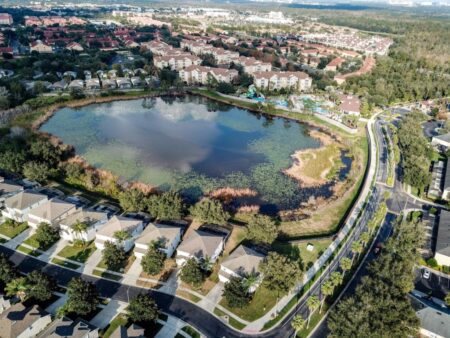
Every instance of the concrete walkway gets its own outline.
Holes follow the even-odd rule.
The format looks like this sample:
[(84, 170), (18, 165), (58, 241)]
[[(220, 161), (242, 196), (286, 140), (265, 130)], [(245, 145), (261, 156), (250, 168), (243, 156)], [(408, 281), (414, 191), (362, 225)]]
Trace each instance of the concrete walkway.
[(100, 262), (102, 259), (102, 255), (101, 250), (99, 250), (97, 249), (89, 258), (84, 266), (81, 266), (79, 270), (84, 274), (92, 274), (93, 271)]
[(160, 291), (168, 294), (175, 295), (178, 287), (180, 284), (178, 277), (179, 269), (174, 269), (164, 285), (160, 288)]
[[(13, 250), (18, 246), (27, 238), (31, 235), (31, 231), (32, 231), (29, 227), (28, 229), (24, 231), (20, 234), (14, 238), (9, 240), (8, 242), (3, 244), (6, 247)], [(5, 239), (7, 239), (6, 236)]]
[(187, 325), (186, 323), (177, 318), (172, 316), (168, 316), (167, 322), (165, 322), (158, 320), (159, 323), (164, 325), (161, 329), (156, 335), (155, 338), (172, 338), (176, 336), (178, 332), (179, 333), (185, 337), (190, 337), (188, 334), (181, 330), (183, 327)]
[(137, 280), (138, 280), (140, 275), (142, 272), (141, 260), (140, 258), (136, 258), (127, 272), (124, 276), (124, 278), (122, 282), (124, 284), (132, 285), (136, 285)]
[(44, 260), (42, 261), (50, 262), (53, 257), (57, 255), (62, 249), (69, 245), (68, 241), (61, 239), (57, 242), (50, 248), (39, 256), (39, 259)]
[(219, 302), (222, 296), (224, 285), (223, 283), (219, 282), (212, 288), (209, 292), (198, 304), (200, 307), (211, 312), (213, 312), (216, 306)]
[(61, 297), (56, 301), (48, 306), (45, 310), (46, 311), (54, 315), (56, 315), (57, 310), (67, 302), (68, 296), (65, 294), (56, 294)]
[(101, 329), (105, 328), (115, 317), (126, 309), (128, 303), (121, 302), (116, 300), (112, 300), (89, 322), (93, 325)]

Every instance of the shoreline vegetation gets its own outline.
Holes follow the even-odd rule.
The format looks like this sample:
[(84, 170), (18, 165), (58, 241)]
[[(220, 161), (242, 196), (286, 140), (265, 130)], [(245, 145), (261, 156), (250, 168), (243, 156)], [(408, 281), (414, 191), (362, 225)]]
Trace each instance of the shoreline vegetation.
[[(354, 149), (349, 142), (343, 142), (340, 136), (346, 133), (310, 115), (301, 116), (285, 111), (268, 111), (263, 107), (257, 107), (245, 102), (237, 102), (220, 96), (210, 91), (192, 89), (187, 91), (180, 90), (172, 91), (146, 91), (125, 93), (121, 95), (99, 96), (91, 97), (78, 100), (69, 100), (42, 107), (31, 112), (32, 122), (29, 126), (32, 131), (43, 136), (50, 138), (51, 142), (63, 148), (73, 150), (72, 146), (64, 144), (58, 137), (38, 130), (58, 110), (64, 108), (79, 108), (89, 105), (117, 101), (141, 99), (166, 95), (181, 96), (187, 93), (198, 95), (264, 115), (284, 118), (306, 124), (313, 129), (310, 133), (312, 137), (318, 139), (322, 145), (316, 149), (308, 149), (296, 152), (292, 155), (294, 162), (290, 168), (286, 168), (283, 172), (297, 181), (301, 187), (316, 187), (328, 182), (335, 165), (337, 155), (339, 163), (340, 150), (349, 149), (354, 160), (349, 173), (345, 181), (336, 183), (331, 198), (317, 198), (304, 203), (296, 210), (280, 211), (282, 236), (288, 238), (293, 237), (326, 234), (336, 231), (347, 209), (351, 206), (355, 193), (362, 182), (363, 165), (364, 157), (359, 154), (355, 154)], [(222, 187), (209, 192), (208, 196), (217, 198), (227, 203), (238, 197), (253, 197), (257, 195), (256, 191), (249, 189), (237, 189), (229, 187)], [(97, 168), (92, 166), (81, 156), (74, 154), (67, 162), (76, 162), (84, 168), (111, 183), (119, 181), (119, 176), (107, 170)], [(259, 211), (258, 206), (250, 205), (242, 205), (237, 209), (236, 220), (245, 221), (249, 215)], [(320, 171), (320, 176), (317, 180), (314, 160), (322, 153), (330, 155), (326, 159), (331, 166)], [(160, 191), (155, 186), (141, 182), (128, 182), (127, 188), (137, 188), (148, 194)], [(109, 188), (99, 191), (105, 194), (111, 194), (112, 198), (116, 199), (119, 192), (112, 184), (106, 184)], [(83, 182), (66, 182), (78, 186), (83, 186)], [(334, 215), (327, 217), (322, 217), (331, 210)], [(348, 135), (355, 141), (358, 136)], [(23, 121), (24, 116), (19, 116), (19, 120)], [(295, 220), (289, 222), (290, 217)]]

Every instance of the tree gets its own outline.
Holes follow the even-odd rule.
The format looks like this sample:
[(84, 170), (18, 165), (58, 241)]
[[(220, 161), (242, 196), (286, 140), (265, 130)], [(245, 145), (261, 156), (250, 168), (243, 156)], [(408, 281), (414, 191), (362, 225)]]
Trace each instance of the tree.
[(34, 299), (38, 301), (46, 301), (52, 298), (53, 291), (56, 286), (56, 282), (46, 274), (36, 270), (26, 276), (28, 283), (29, 287), (28, 292), (28, 297)]
[(450, 292), (448, 292), (445, 297), (445, 301), (448, 307), (450, 307)]
[(247, 225), (247, 234), (248, 232), (247, 238), (256, 242), (259, 243), (271, 244), (278, 236), (278, 227), (274, 221), (268, 216), (259, 214), (256, 214), (250, 219)]
[(0, 109), (4, 110), (9, 108), (10, 104), (9, 97), (9, 91), (5, 88), (7, 87), (0, 87)]
[(269, 288), (277, 290), (279, 292), (288, 292), (296, 283), (301, 276), (301, 272), (299, 266), (294, 262), (290, 260), (287, 256), (281, 255), (275, 252), (270, 252), (267, 257), (266, 260), (261, 263), (260, 268), (262, 273), (264, 277), (263, 281)]
[(343, 283), (343, 274), (337, 271), (333, 271), (330, 276), (330, 280), (334, 287), (336, 287)]
[(233, 308), (242, 308), (250, 302), (251, 298), (247, 288), (240, 277), (232, 276), (226, 284), (225, 283), (223, 294), (222, 292), (223, 297), (227, 300), (228, 305)]
[(154, 300), (149, 294), (143, 294), (141, 293), (131, 300), (129, 305), (126, 309), (128, 317), (134, 322), (156, 322), (160, 313), (159, 309)]
[(237, 91), (236, 90), (232, 84), (224, 82), (219, 82), (216, 89), (219, 92), (225, 94), (233, 94)]
[(6, 284), (17, 277), (17, 271), (15, 266), (11, 263), (7, 257), (7, 256), (2, 253), (0, 253), (0, 282)]
[(30, 286), (26, 277), (20, 277), (12, 280), (6, 285), (5, 290), (7, 295), (10, 296), (15, 296), (19, 297), (21, 301), (24, 301), (27, 297)]
[(26, 162), (23, 166), (23, 173), (26, 178), (33, 181), (44, 182), (46, 182), (49, 176), (49, 169), (47, 165), (46, 164), (34, 161)]
[(360, 235), (360, 239), (363, 244), (364, 247), (369, 241), (370, 239), (370, 235), (367, 231), (365, 232), (364, 232)]
[(123, 230), (119, 230), (119, 231), (114, 232), (113, 236), (118, 242), (120, 246), (123, 245), (124, 242), (130, 238), (131, 238), (131, 234), (127, 231)]
[(123, 267), (127, 257), (125, 250), (121, 247), (114, 243), (110, 241), (106, 241), (104, 244), (104, 248), (102, 254), (103, 260), (108, 270), (112, 270), (114, 271), (118, 270)]
[(75, 223), (71, 225), (71, 229), (77, 239), (82, 241), (83, 245), (85, 244), (85, 237), (83, 236), (86, 232), (88, 228), (88, 224), (86, 222), (80, 221), (76, 221)]
[(169, 220), (180, 219), (183, 214), (184, 205), (180, 196), (177, 192), (172, 191), (166, 192), (160, 195), (154, 195), (150, 196), (147, 200), (147, 208), (151, 215), (155, 217), (160, 220)]
[(67, 310), (81, 316), (86, 315), (96, 310), (99, 303), (99, 297), (97, 289), (93, 283), (85, 281), (81, 278), (75, 277), (68, 283), (67, 290), (68, 299), (67, 302)]
[(33, 156), (34, 160), (39, 162), (44, 163), (51, 168), (55, 168), (60, 161), (62, 156), (62, 152), (61, 148), (52, 144), (49, 140), (45, 139), (39, 139), (31, 143), (30, 148), (30, 154)]
[(345, 272), (351, 269), (352, 265), (352, 260), (347, 257), (345, 257), (341, 259), (340, 266), (344, 274), (345, 274)]
[(60, 237), (58, 229), (45, 222), (43, 222), (38, 225), (35, 235), (35, 238), (38, 243), (40, 248), (48, 248), (60, 238)]
[(82, 175), (84, 172), (83, 168), (78, 164), (77, 163), (69, 162), (71, 163), (67, 163), (64, 167), (65, 173), (67, 178), (72, 179), (79, 179)]
[(322, 298), (320, 306), (319, 312), (320, 314), (325, 300), (327, 296), (331, 296), (333, 294), (334, 290), (334, 286), (331, 280), (328, 280), (322, 284), (321, 291), (324, 296)]
[(191, 215), (195, 218), (203, 222), (221, 225), (225, 224), (230, 216), (228, 213), (223, 210), (222, 204), (218, 201), (214, 199), (207, 198), (203, 198), (203, 199), (195, 204), (190, 210)]
[(158, 249), (157, 243), (151, 243), (148, 250), (145, 255), (142, 259), (141, 264), (144, 272), (150, 275), (154, 275), (158, 274), (163, 270), (165, 262), (166, 257), (165, 253)]
[(13, 173), (20, 173), (26, 160), (24, 152), (22, 151), (5, 150), (5, 151), (0, 152), (0, 168), (3, 170)]
[(315, 295), (311, 295), (307, 300), (307, 306), (309, 311), (308, 315), (307, 326), (308, 329), (309, 325), (311, 318), (312, 315), (317, 309), (320, 305), (320, 302), (317, 296)]
[(181, 280), (196, 287), (198, 287), (202, 284), (204, 279), (204, 275), (199, 263), (193, 258), (188, 259), (181, 269), (180, 278)]
[(301, 315), (295, 315), (292, 320), (291, 325), (294, 330), (295, 330), (294, 337), (296, 337), (298, 332), (304, 329), (306, 323), (304, 319)]
[(361, 253), (363, 249), (362, 243), (358, 241), (353, 241), (351, 245), (351, 251), (353, 255), (352, 256), (352, 265), (354, 260), (354, 259), (359, 256), (360, 252)]
[(82, 89), (81, 88), (73, 87), (71, 88), (70, 88), (69, 92), (71, 99), (72, 99), (76, 100), (85, 98), (85, 95)]
[(141, 190), (134, 188), (135, 189), (130, 189), (123, 192), (119, 195), (119, 202), (122, 208), (127, 211), (131, 211), (134, 212), (143, 210), (145, 206), (144, 199), (145, 201), (145, 196), (143, 192)]

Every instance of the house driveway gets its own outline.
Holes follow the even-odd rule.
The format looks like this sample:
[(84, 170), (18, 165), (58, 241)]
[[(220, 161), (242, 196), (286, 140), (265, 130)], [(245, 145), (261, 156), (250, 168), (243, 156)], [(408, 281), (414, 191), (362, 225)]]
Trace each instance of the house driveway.
[(141, 260), (140, 258), (136, 258), (129, 269), (128, 270), (126, 274), (124, 274), (124, 278), (122, 282), (120, 283), (124, 284), (131, 285), (135, 286), (138, 279), (142, 271)]
[(102, 258), (102, 251), (97, 249), (87, 260), (85, 265), (80, 267), (79, 271), (83, 273), (84, 274), (92, 274), (93, 271), (100, 262)]
[(205, 298), (201, 300), (197, 305), (211, 312), (213, 312), (216, 306), (219, 302), (222, 296), (224, 285), (223, 283), (219, 282), (213, 287), (205, 297)]
[(57, 309), (64, 305), (67, 301), (68, 297), (66, 294), (59, 294), (57, 295), (61, 297), (53, 303), (48, 306), (45, 310), (46, 311), (51, 314), (56, 315)]
[(98, 328), (102, 329), (109, 325), (112, 320), (119, 314), (124, 311), (127, 306), (127, 303), (115, 300), (110, 300), (110, 302), (89, 322)]
[(13, 250), (18, 246), (27, 238), (31, 235), (31, 230), (32, 229), (28, 228), (20, 234), (14, 238), (3, 244), (6, 247)]

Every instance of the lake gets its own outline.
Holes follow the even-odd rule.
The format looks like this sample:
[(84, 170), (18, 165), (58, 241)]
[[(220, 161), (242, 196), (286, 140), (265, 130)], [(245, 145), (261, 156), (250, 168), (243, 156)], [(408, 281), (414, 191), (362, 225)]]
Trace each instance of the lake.
[(330, 196), (330, 185), (320, 189), (301, 189), (296, 181), (283, 174), (282, 170), (290, 166), (292, 162), (290, 155), (299, 149), (319, 147), (321, 143), (308, 135), (308, 125), (281, 118), (271, 118), (201, 97), (188, 95), (183, 97), (164, 97), (94, 104), (80, 108), (64, 108), (59, 110), (41, 127), (42, 131), (58, 136), (63, 142), (74, 146), (77, 153), (95, 167), (106, 169), (128, 180), (137, 180), (157, 186), (164, 190), (173, 189), (178, 190), (189, 198), (196, 199), (205, 193), (221, 187), (250, 188), (258, 193), (257, 197), (240, 200), (239, 203), (256, 203), (269, 211), (294, 208), (311, 195)]

